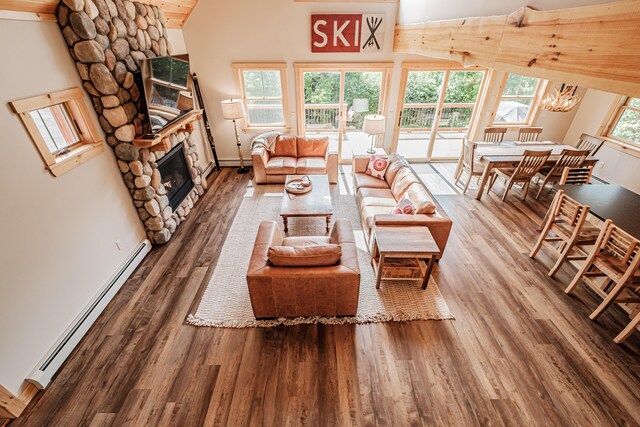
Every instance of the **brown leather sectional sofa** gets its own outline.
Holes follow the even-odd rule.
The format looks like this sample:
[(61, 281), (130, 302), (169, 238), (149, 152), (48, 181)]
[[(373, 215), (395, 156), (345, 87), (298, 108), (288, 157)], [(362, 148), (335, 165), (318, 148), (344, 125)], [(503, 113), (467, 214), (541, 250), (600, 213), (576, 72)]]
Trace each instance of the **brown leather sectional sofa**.
[[(279, 224), (273, 221), (265, 221), (260, 224), (247, 275), (249, 293), (254, 314), (258, 319), (283, 317), (316, 316), (355, 316), (358, 305), (360, 274), (355, 240), (351, 223), (345, 219), (337, 219), (330, 236), (304, 236), (283, 238)], [(311, 267), (287, 266), (274, 266), (269, 259), (269, 249), (273, 247), (305, 247), (328, 244), (338, 244), (342, 251), (339, 261), (333, 265)]]
[[(277, 183), (284, 183), (287, 175), (300, 175), (327, 174), (330, 184), (338, 183), (338, 153), (329, 149), (329, 137), (300, 137), (285, 135), (275, 135), (267, 141), (266, 136), (263, 144), (258, 144), (252, 151), (252, 160), (254, 177), (256, 184)], [(262, 136), (257, 136), (254, 141), (259, 140)]]
[[(445, 249), (452, 225), (452, 221), (446, 214), (444, 210), (437, 202), (419, 177), (404, 158), (396, 153), (388, 156), (391, 163), (385, 174), (384, 180), (379, 179), (365, 173), (370, 159), (369, 155), (355, 155), (352, 161), (352, 168), (356, 198), (360, 212), (362, 225), (367, 242), (370, 238), (371, 230), (374, 226), (424, 226), (428, 227), (441, 252), (440, 258)], [(408, 215), (404, 214), (390, 214), (392, 210), (404, 195), (417, 207), (417, 213)]]

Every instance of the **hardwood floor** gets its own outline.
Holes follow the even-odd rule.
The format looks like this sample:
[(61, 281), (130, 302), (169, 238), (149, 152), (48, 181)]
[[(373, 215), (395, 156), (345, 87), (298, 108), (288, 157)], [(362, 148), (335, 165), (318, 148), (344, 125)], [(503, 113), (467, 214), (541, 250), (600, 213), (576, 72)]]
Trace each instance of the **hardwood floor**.
[(612, 340), (629, 319), (617, 306), (594, 323), (587, 318), (599, 300), (583, 286), (571, 297), (562, 291), (576, 270), (565, 264), (554, 281), (545, 275), (552, 263), (544, 249), (534, 261), (527, 256), (536, 236), (535, 229), (550, 200), (548, 196), (522, 203), (519, 189), (513, 190), (504, 204), (496, 194), (474, 201), (475, 189), (460, 197), (450, 184), (454, 164), (419, 165), (418, 169), (455, 223), (445, 255), (433, 274), (456, 320), (328, 326), (316, 325), (239, 330), (191, 327), (183, 322), (188, 314), (195, 311), (250, 177), (227, 169), (210, 179), (211, 187), (168, 245), (154, 249), (123, 287), (45, 391), (38, 394), (14, 426), (89, 426), (310, 425), (558, 425), (638, 425), (640, 421), (640, 332), (619, 346)]

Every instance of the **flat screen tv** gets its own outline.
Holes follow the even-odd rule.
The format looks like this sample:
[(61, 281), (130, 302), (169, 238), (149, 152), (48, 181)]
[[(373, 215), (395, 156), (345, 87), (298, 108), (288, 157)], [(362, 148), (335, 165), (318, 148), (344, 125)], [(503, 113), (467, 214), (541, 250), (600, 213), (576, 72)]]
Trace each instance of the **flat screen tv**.
[(148, 120), (145, 133), (155, 134), (179, 118), (193, 109), (192, 83), (189, 68), (188, 55), (177, 57), (170, 56), (151, 58), (141, 61), (140, 68), (140, 75), (141, 83), (144, 89), (144, 99), (146, 106)]

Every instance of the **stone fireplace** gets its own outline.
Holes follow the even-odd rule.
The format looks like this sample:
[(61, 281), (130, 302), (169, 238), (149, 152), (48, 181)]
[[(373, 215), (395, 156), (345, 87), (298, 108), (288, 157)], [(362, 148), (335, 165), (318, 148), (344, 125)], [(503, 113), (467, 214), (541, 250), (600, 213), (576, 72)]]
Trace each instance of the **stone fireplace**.
[(192, 135), (192, 123), (177, 127), (156, 145), (142, 149), (135, 139), (141, 135), (146, 112), (141, 94), (142, 88), (135, 77), (141, 59), (169, 55), (170, 50), (163, 12), (159, 7), (126, 0), (64, 0), (59, 3), (57, 11), (58, 22), (85, 89), (89, 94), (108, 143), (114, 150), (119, 168), (150, 241), (156, 244), (166, 243), (207, 188)]

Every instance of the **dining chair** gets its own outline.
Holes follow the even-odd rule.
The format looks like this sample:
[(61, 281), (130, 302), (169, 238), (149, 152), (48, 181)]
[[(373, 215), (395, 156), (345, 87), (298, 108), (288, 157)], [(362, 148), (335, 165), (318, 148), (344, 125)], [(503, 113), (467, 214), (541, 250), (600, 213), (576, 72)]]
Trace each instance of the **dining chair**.
[(593, 168), (593, 166), (581, 166), (577, 167), (565, 167), (558, 183), (562, 185), (568, 184), (569, 185), (574, 185), (589, 184)]
[(505, 133), (507, 132), (507, 128), (499, 127), (486, 127), (484, 133), (484, 141), (489, 142), (502, 142), (504, 138)]
[[(638, 271), (640, 264), (640, 241), (636, 239), (618, 227), (610, 220), (606, 220), (593, 249), (584, 263), (565, 291), (568, 294), (572, 293), (581, 281), (588, 285), (599, 295), (603, 298), (602, 302), (589, 316), (593, 321), (598, 317), (610, 306), (616, 302), (640, 302), (640, 296), (637, 292), (640, 288), (640, 278)], [(596, 283), (593, 279), (599, 277), (604, 277), (604, 284)]]
[(583, 133), (580, 137), (579, 142), (576, 149), (581, 150), (588, 150), (590, 156), (593, 156), (601, 147), (604, 143), (604, 139), (596, 137)]
[(625, 341), (640, 325), (640, 311), (638, 311), (626, 327), (614, 338), (614, 342), (619, 344)]
[[(589, 210), (589, 206), (581, 204), (566, 195), (563, 190), (559, 190), (554, 197), (549, 214), (540, 235), (529, 256), (534, 258), (543, 245), (558, 254), (558, 259), (548, 273), (550, 277), (554, 276), (565, 260), (583, 260), (588, 257), (585, 251), (580, 252), (578, 247), (591, 246), (596, 242), (600, 229), (586, 221)], [(576, 253), (572, 255), (574, 248)]]
[(488, 192), (490, 191), (498, 176), (502, 176), (505, 180), (506, 189), (501, 200), (506, 200), (507, 195), (514, 183), (523, 183), (524, 189), (523, 200), (526, 200), (529, 187), (531, 180), (544, 165), (553, 151), (551, 150), (537, 151), (525, 150), (522, 159), (516, 168), (498, 168), (494, 169), (495, 173), (489, 184)]
[(589, 154), (589, 150), (581, 150), (565, 149), (561, 152), (560, 156), (554, 165), (550, 169), (543, 168), (535, 175), (542, 180), (539, 190), (535, 197), (536, 201), (538, 199), (547, 184), (553, 184), (560, 181), (566, 167), (576, 167), (582, 165)]
[(473, 176), (479, 177), (483, 174), (484, 170), (483, 166), (475, 162), (475, 150), (478, 144), (470, 141), (465, 138), (463, 142), (462, 165), (456, 177), (455, 186), (459, 182), (463, 172), (468, 172), (468, 177), (462, 194), (465, 194)]
[(543, 130), (543, 127), (528, 127), (524, 128), (520, 128), (518, 135), (518, 142), (529, 142), (538, 141), (539, 137)]

